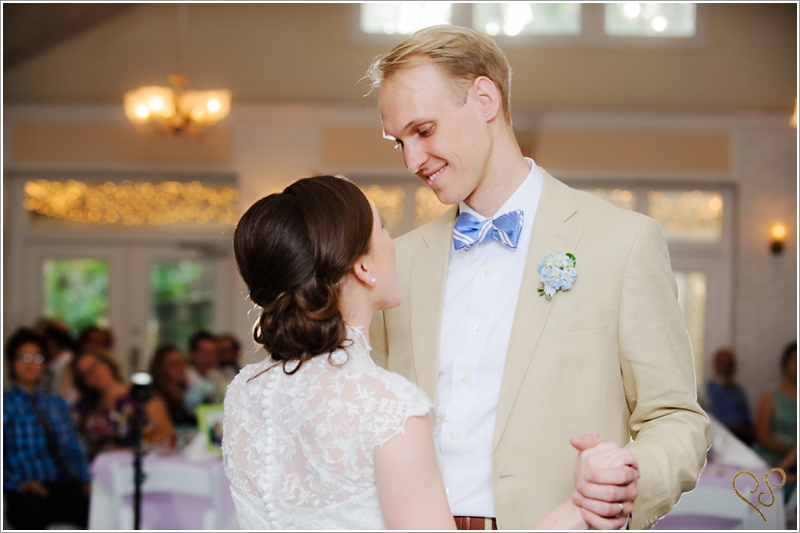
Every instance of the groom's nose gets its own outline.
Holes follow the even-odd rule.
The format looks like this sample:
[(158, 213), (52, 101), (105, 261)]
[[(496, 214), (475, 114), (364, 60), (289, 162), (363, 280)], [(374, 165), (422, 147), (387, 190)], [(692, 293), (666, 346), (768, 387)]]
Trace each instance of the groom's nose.
[(416, 175), (426, 162), (428, 157), (423, 148), (418, 143), (409, 142), (403, 146), (403, 158), (406, 168)]

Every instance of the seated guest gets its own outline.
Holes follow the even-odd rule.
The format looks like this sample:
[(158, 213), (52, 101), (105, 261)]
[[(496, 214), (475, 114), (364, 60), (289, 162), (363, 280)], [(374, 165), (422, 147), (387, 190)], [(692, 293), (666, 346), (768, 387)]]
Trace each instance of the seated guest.
[(62, 395), (69, 403), (73, 403), (77, 398), (78, 394), (73, 384), (73, 379), (70, 370), (70, 363), (74, 356), (74, 343), (68, 328), (59, 321), (53, 321), (45, 327), (42, 337), (48, 357), (48, 367), (42, 381), (42, 386), (48, 390)]
[[(86, 446), (90, 459), (102, 452), (133, 445), (132, 425), (134, 413), (133, 399), (130, 387), (122, 381), (116, 361), (101, 350), (88, 349), (73, 360), (72, 368), (76, 386), (80, 393), (80, 397), (73, 407), (73, 411), (78, 429)], [(145, 417), (147, 421), (143, 434), (145, 440), (155, 442), (170, 442), (174, 431), (164, 403), (150, 399), (145, 406)]]
[(100, 350), (110, 356), (113, 356), (114, 340), (113, 332), (107, 328), (101, 328), (97, 326), (88, 326), (82, 330), (76, 343), (76, 352), (82, 352), (89, 349)]
[(231, 334), (224, 334), (217, 337), (217, 345), (219, 365), (219, 370), (225, 375), (229, 382), (232, 381), (241, 368), (239, 363), (240, 349), (239, 341)]
[(785, 348), (781, 361), (782, 377), (777, 386), (763, 393), (758, 404), (757, 419), (757, 441), (754, 448), (771, 466), (777, 466), (796, 448), (797, 406), (797, 346), (795, 342)]
[(222, 403), (229, 382), (218, 368), (219, 362), (215, 337), (206, 331), (198, 331), (191, 338), (189, 344), (189, 355), (190, 365), (188, 369), (188, 386), (186, 403), (191, 409), (201, 404), (217, 404)]
[[(771, 467), (786, 465), (789, 469), (789, 474), (796, 473), (797, 419), (797, 343), (793, 342), (785, 348), (781, 360), (782, 377), (777, 386), (763, 393), (758, 404), (756, 429), (757, 433), (757, 441), (753, 448)], [(796, 482), (787, 481), (783, 491), (787, 499), (795, 487)]]
[(61, 396), (37, 388), (45, 368), (42, 340), (32, 330), (20, 329), (11, 336), (6, 347), (6, 362), (13, 384), (3, 395), (3, 485), (7, 518), (12, 529), (44, 529), (53, 524), (70, 524), (82, 530), (87, 526), (90, 475), (87, 458), (71, 418), (69, 406)]
[(174, 345), (166, 344), (158, 348), (150, 363), (150, 373), (153, 379), (152, 388), (154, 399), (163, 401), (173, 426), (177, 428), (181, 426), (197, 426), (195, 414), (186, 407), (187, 369), (181, 353)]
[(715, 353), (713, 359), (714, 378), (708, 382), (706, 387), (709, 400), (709, 412), (728, 428), (741, 440), (750, 447), (753, 443), (755, 438), (755, 430), (750, 415), (744, 390), (735, 380), (736, 366), (735, 353), (729, 348), (720, 348)]

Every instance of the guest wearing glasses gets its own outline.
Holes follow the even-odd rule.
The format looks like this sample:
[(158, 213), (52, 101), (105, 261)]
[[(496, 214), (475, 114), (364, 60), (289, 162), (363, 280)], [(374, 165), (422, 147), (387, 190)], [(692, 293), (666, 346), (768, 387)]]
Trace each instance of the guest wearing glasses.
[(31, 330), (24, 328), (15, 331), (6, 346), (6, 362), (13, 384), (3, 395), (3, 484), (8, 524), (15, 529), (45, 529), (52, 524), (68, 524), (84, 529), (87, 525), (90, 478), (87, 458), (71, 418), (69, 405), (60, 395), (38, 388), (46, 366), (42, 339)]

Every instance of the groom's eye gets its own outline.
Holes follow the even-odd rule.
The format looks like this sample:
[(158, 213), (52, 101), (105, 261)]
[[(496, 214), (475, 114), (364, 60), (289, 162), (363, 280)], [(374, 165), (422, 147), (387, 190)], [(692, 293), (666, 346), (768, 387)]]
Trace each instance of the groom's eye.
[(433, 124), (427, 124), (418, 129), (418, 135), (423, 138), (429, 137), (433, 132), (434, 128)]

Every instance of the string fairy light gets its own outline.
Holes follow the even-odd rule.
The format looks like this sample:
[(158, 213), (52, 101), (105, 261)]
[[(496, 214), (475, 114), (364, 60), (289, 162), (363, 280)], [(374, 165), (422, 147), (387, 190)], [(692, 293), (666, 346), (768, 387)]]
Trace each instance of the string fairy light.
[(122, 225), (130, 227), (144, 225), (159, 226), (177, 223), (205, 223), (213, 221), (224, 224), (236, 223), (235, 203), (239, 192), (233, 187), (204, 185), (197, 181), (186, 183), (174, 181), (165, 181), (157, 184), (143, 181), (133, 182), (126, 180), (118, 184), (110, 181), (102, 184), (89, 184), (74, 179), (63, 182), (41, 179), (26, 182), (24, 188), (25, 198), (22, 206), (27, 210), (49, 217), (85, 223)]

